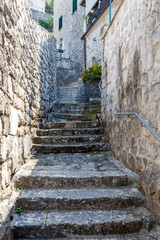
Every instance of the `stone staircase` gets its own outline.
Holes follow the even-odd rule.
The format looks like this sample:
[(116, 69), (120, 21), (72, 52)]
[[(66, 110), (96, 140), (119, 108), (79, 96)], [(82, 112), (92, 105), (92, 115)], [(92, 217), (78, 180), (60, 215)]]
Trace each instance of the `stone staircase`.
[(102, 126), (101, 127), (101, 122), (97, 120), (97, 117), (100, 113), (100, 104), (90, 104), (92, 105), (84, 104), (61, 104), (56, 105), (50, 118), (56, 122), (52, 122), (41, 125), (41, 129), (37, 131), (37, 136), (33, 138), (33, 153), (69, 153), (97, 151), (102, 151), (106, 148), (109, 148), (109, 144), (104, 143), (104, 130)]
[[(92, 239), (96, 240), (100, 239), (121, 240), (144, 240), (155, 239), (149, 236), (149, 230), (153, 227), (155, 220), (143, 206), (144, 202), (144, 197), (137, 188), (137, 184), (139, 180), (138, 176), (129, 170), (121, 163), (114, 158), (106, 151), (110, 146), (104, 142), (104, 130), (100, 121), (96, 119), (100, 109), (98, 105), (90, 106), (86, 104), (73, 105), (61, 104), (56, 106), (63, 117), (62, 119), (59, 115), (54, 116), (57, 121), (42, 124), (37, 132), (37, 136), (33, 138), (33, 156), (23, 167), (17, 174), (15, 180), (15, 186), (23, 186), (23, 190), (16, 204), (16, 207), (22, 207), (22, 212), (15, 215), (12, 225), (13, 227), (13, 238), (16, 239), (71, 239), (83, 240)], [(83, 115), (88, 115), (87, 122), (82, 118), (77, 118), (77, 113)], [(70, 114), (73, 114), (72, 119), (67, 119)], [(64, 118), (65, 114), (69, 114)]]

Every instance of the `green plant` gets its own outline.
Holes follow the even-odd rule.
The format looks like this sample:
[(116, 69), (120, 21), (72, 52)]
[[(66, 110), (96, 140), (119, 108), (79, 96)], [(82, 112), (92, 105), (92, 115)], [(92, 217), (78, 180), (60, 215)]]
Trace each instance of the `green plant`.
[(82, 79), (84, 83), (87, 81), (97, 81), (95, 80), (99, 81), (98, 80), (100, 81), (102, 72), (102, 67), (99, 63), (99, 65), (94, 65), (89, 67), (83, 71), (82, 75)]
[(54, 9), (53, 1), (51, 0), (47, 0), (45, 4), (45, 12), (53, 15)]
[(44, 20), (44, 27), (45, 29), (49, 29), (52, 28), (52, 19), (50, 17)]
[(90, 11), (87, 15), (83, 14), (82, 17), (83, 22), (84, 20), (88, 20), (89, 16), (90, 18), (92, 14)]
[(42, 150), (42, 153), (50, 153), (50, 150)]
[(38, 22), (38, 20), (36, 18), (34, 19), (37, 24)]
[(138, 189), (139, 187), (137, 183), (136, 182), (133, 186), (133, 187)]
[(21, 194), (23, 190), (23, 186), (18, 187), (20, 186), (16, 186), (15, 190), (14, 188), (13, 191), (18, 192)]
[(15, 207), (15, 212), (16, 214), (20, 214), (22, 211), (22, 207), (21, 206), (16, 208)]

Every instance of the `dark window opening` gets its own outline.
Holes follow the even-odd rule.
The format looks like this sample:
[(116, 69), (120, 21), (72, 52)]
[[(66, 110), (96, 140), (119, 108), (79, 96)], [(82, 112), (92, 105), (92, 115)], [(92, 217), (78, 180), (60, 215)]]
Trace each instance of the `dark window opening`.
[(77, 0), (73, 0), (73, 14), (77, 9)]
[(59, 19), (59, 29), (60, 31), (63, 26), (63, 17), (62, 15)]

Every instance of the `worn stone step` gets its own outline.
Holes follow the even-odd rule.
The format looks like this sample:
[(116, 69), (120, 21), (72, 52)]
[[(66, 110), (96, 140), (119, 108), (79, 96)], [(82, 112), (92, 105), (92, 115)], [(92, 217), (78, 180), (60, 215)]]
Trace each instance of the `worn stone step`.
[(95, 114), (99, 114), (101, 112), (99, 108), (95, 108), (95, 109), (79, 110), (75, 110), (61, 109), (56, 110), (58, 111), (54, 110), (59, 113), (72, 114), (81, 114), (86, 115), (90, 114), (88, 115)]
[(91, 105), (81, 106), (77, 105), (77, 106), (68, 105), (62, 106), (64, 105), (60, 106), (62, 105), (57, 105), (52, 108), (56, 111), (75, 113), (78, 112), (76, 113), (80, 112), (81, 113), (88, 112), (86, 113), (91, 112), (100, 112), (101, 110), (101, 105), (97, 105), (89, 106)]
[(97, 119), (97, 115), (96, 113), (92, 114), (93, 113), (87, 114), (72, 114), (68, 113), (67, 115), (67, 113), (55, 112), (56, 113), (52, 113), (52, 116), (59, 119), (73, 120), (88, 121), (95, 120)]
[(132, 206), (138, 206), (143, 205), (144, 196), (135, 188), (127, 188), (99, 189), (44, 189), (40, 189), (27, 189), (23, 190), (22, 194), (20, 195), (16, 205), (18, 206), (22, 206), (23, 209), (28, 210), (41, 210), (46, 209), (51, 210), (55, 209), (56, 210), (74, 210), (83, 209), (81, 210), (88, 209), (103, 209), (108, 210), (128, 207)]
[(72, 135), (81, 135), (86, 134), (86, 135), (103, 134), (104, 132), (104, 128), (100, 127), (102, 128), (98, 127), (100, 128), (72, 128), (68, 129), (70, 128), (54, 129), (45, 129), (37, 130), (37, 136), (46, 136), (61, 135), (65, 136)]
[[(35, 238), (30, 239), (30, 240), (155, 240), (155, 239), (152, 235), (150, 236), (146, 233), (148, 232), (143, 232), (141, 233), (124, 234), (117, 235), (117, 234), (112, 235), (108, 234), (104, 236), (81, 236), (81, 237), (79, 236), (63, 238), (49, 238), (51, 239), (45, 238)], [(29, 240), (29, 239), (23, 239), (22, 238), (18, 240)]]
[[(51, 239), (50, 237), (50, 239), (46, 238), (40, 238), (36, 239), (38, 238), (30, 239), (31, 240), (151, 240), (155, 239), (151, 236), (148, 236), (148, 234), (139, 234), (133, 233), (135, 234), (126, 234), (128, 235), (124, 234), (116, 235), (112, 236), (107, 234), (104, 238), (104, 236), (91, 236), (87, 237), (89, 236), (80, 237), (58, 238)], [(19, 239), (20, 240), (30, 240), (28, 239), (21, 239), (23, 238)]]
[(101, 104), (99, 103), (78, 103), (78, 104), (76, 103), (72, 103), (68, 105), (67, 103), (55, 103), (54, 106), (69, 107), (74, 107), (78, 108), (82, 107), (86, 108), (90, 107), (94, 107), (101, 106)]
[(125, 174), (121, 171), (117, 170), (114, 170), (114, 168), (109, 168), (109, 171), (89, 171), (91, 170), (85, 171), (73, 170), (60, 171), (53, 166), (37, 166), (31, 170), (23, 170), (23, 175), (20, 174), (15, 181), (15, 186), (23, 186), (25, 190), (26, 189), (30, 189), (30, 188), (34, 189), (39, 188), (75, 188), (89, 188), (91, 187), (96, 188), (101, 187), (99, 188), (113, 187), (126, 186), (130, 184), (134, 183), (135, 179), (131, 180), (129, 175)]
[(62, 143), (69, 143), (86, 142), (103, 142), (104, 140), (104, 135), (89, 135), (67, 136), (60, 135), (58, 136), (51, 136), (39, 137), (35, 137), (32, 139), (34, 144), (39, 144), (44, 143), (48, 144), (57, 143), (61, 144)]
[(87, 142), (83, 143), (67, 143), (55, 144), (57, 143), (51, 144), (34, 144), (32, 148), (32, 153), (47, 153), (45, 154), (52, 153), (85, 153), (93, 151), (94, 152), (100, 152), (104, 151), (108, 149), (109, 151), (109, 144), (108, 146), (102, 142), (95, 142), (89, 143), (91, 142)]
[(54, 122), (44, 123), (40, 125), (40, 128), (45, 129), (63, 128), (94, 128), (101, 127), (101, 122), (99, 121), (75, 121), (73, 122)]
[[(58, 238), (62, 237), (66, 238), (76, 235), (101, 235), (99, 236), (110, 234), (122, 234), (138, 232), (143, 227), (144, 223), (144, 216), (136, 214), (131, 211), (108, 210), (86, 211), (47, 211), (40, 211), (32, 212), (34, 211), (24, 212), (15, 216), (14, 220), (12, 224), (13, 230), (13, 235), (14, 239), (23, 238)], [(149, 223), (152, 224), (151, 220), (148, 219)]]

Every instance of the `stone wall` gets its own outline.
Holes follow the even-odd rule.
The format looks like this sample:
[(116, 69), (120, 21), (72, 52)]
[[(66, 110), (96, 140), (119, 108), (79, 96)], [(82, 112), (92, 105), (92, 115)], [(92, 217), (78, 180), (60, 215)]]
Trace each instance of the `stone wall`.
[(34, 133), (39, 121), (44, 119), (52, 107), (55, 97), (56, 79), (55, 81), (56, 67), (56, 41), (46, 30), (42, 28), (31, 18), (31, 14), (29, 9), (26, 5), (26, 0), (11, 1), (3, 0), (0, 3), (0, 209), (4, 209), (4, 211), (0, 213), (0, 240), (6, 229), (4, 224), (5, 220), (9, 223), (10, 197), (13, 192), (12, 184), (11, 182), (14, 175), (27, 160), (30, 156), (31, 138)]
[[(108, 26), (109, 24), (109, 7), (100, 18), (86, 35), (85, 37), (86, 41), (86, 65), (87, 67), (94, 64), (97, 65), (97, 64), (101, 64), (102, 56), (102, 52), (101, 35), (101, 31), (104, 26)], [(113, 18), (118, 8), (121, 1), (122, 0), (115, 0), (112, 4), (112, 18)]]
[(30, 0), (30, 4), (31, 8), (39, 11), (45, 12), (45, 0)]
[(32, 16), (33, 19), (39, 20), (44, 22), (46, 19), (51, 18), (52, 22), (52, 26), (53, 24), (53, 15), (40, 11), (36, 10), (31, 8)]
[(68, 86), (72, 85), (73, 82), (77, 82), (81, 76), (82, 70), (82, 65), (74, 62), (69, 59), (61, 58), (63, 59), (58, 59), (57, 58), (56, 80), (57, 78), (57, 87)]
[[(135, 111), (141, 115), (158, 134), (160, 137), (160, 47), (160, 0), (155, 0), (151, 1), (145, 0), (124, 0), (121, 5), (109, 28), (103, 36), (104, 51), (103, 72), (103, 82), (102, 86), (106, 95), (108, 96), (115, 110), (119, 111)], [(160, 143), (141, 123), (137, 118), (125, 116), (117, 117), (112, 114), (103, 97), (102, 100), (102, 105), (103, 119), (109, 128), (111, 148), (115, 155), (125, 163), (130, 168), (141, 175), (142, 188), (146, 195), (148, 206), (158, 218), (160, 222)]]
[[(71, 60), (82, 64), (83, 62), (83, 42), (81, 38), (83, 34), (83, 22), (82, 17), (84, 9), (80, 6), (80, 4), (81, 0), (78, 0), (78, 6), (77, 11), (73, 12), (72, 5), (73, 7), (73, 0), (66, 0), (68, 1), (60, 0), (55, 0), (54, 3), (54, 35), (57, 40), (57, 48), (63, 49), (64, 51), (63, 57), (68, 58), (72, 59)], [(59, 19), (62, 15), (63, 17), (63, 25), (61, 30), (59, 30)]]

